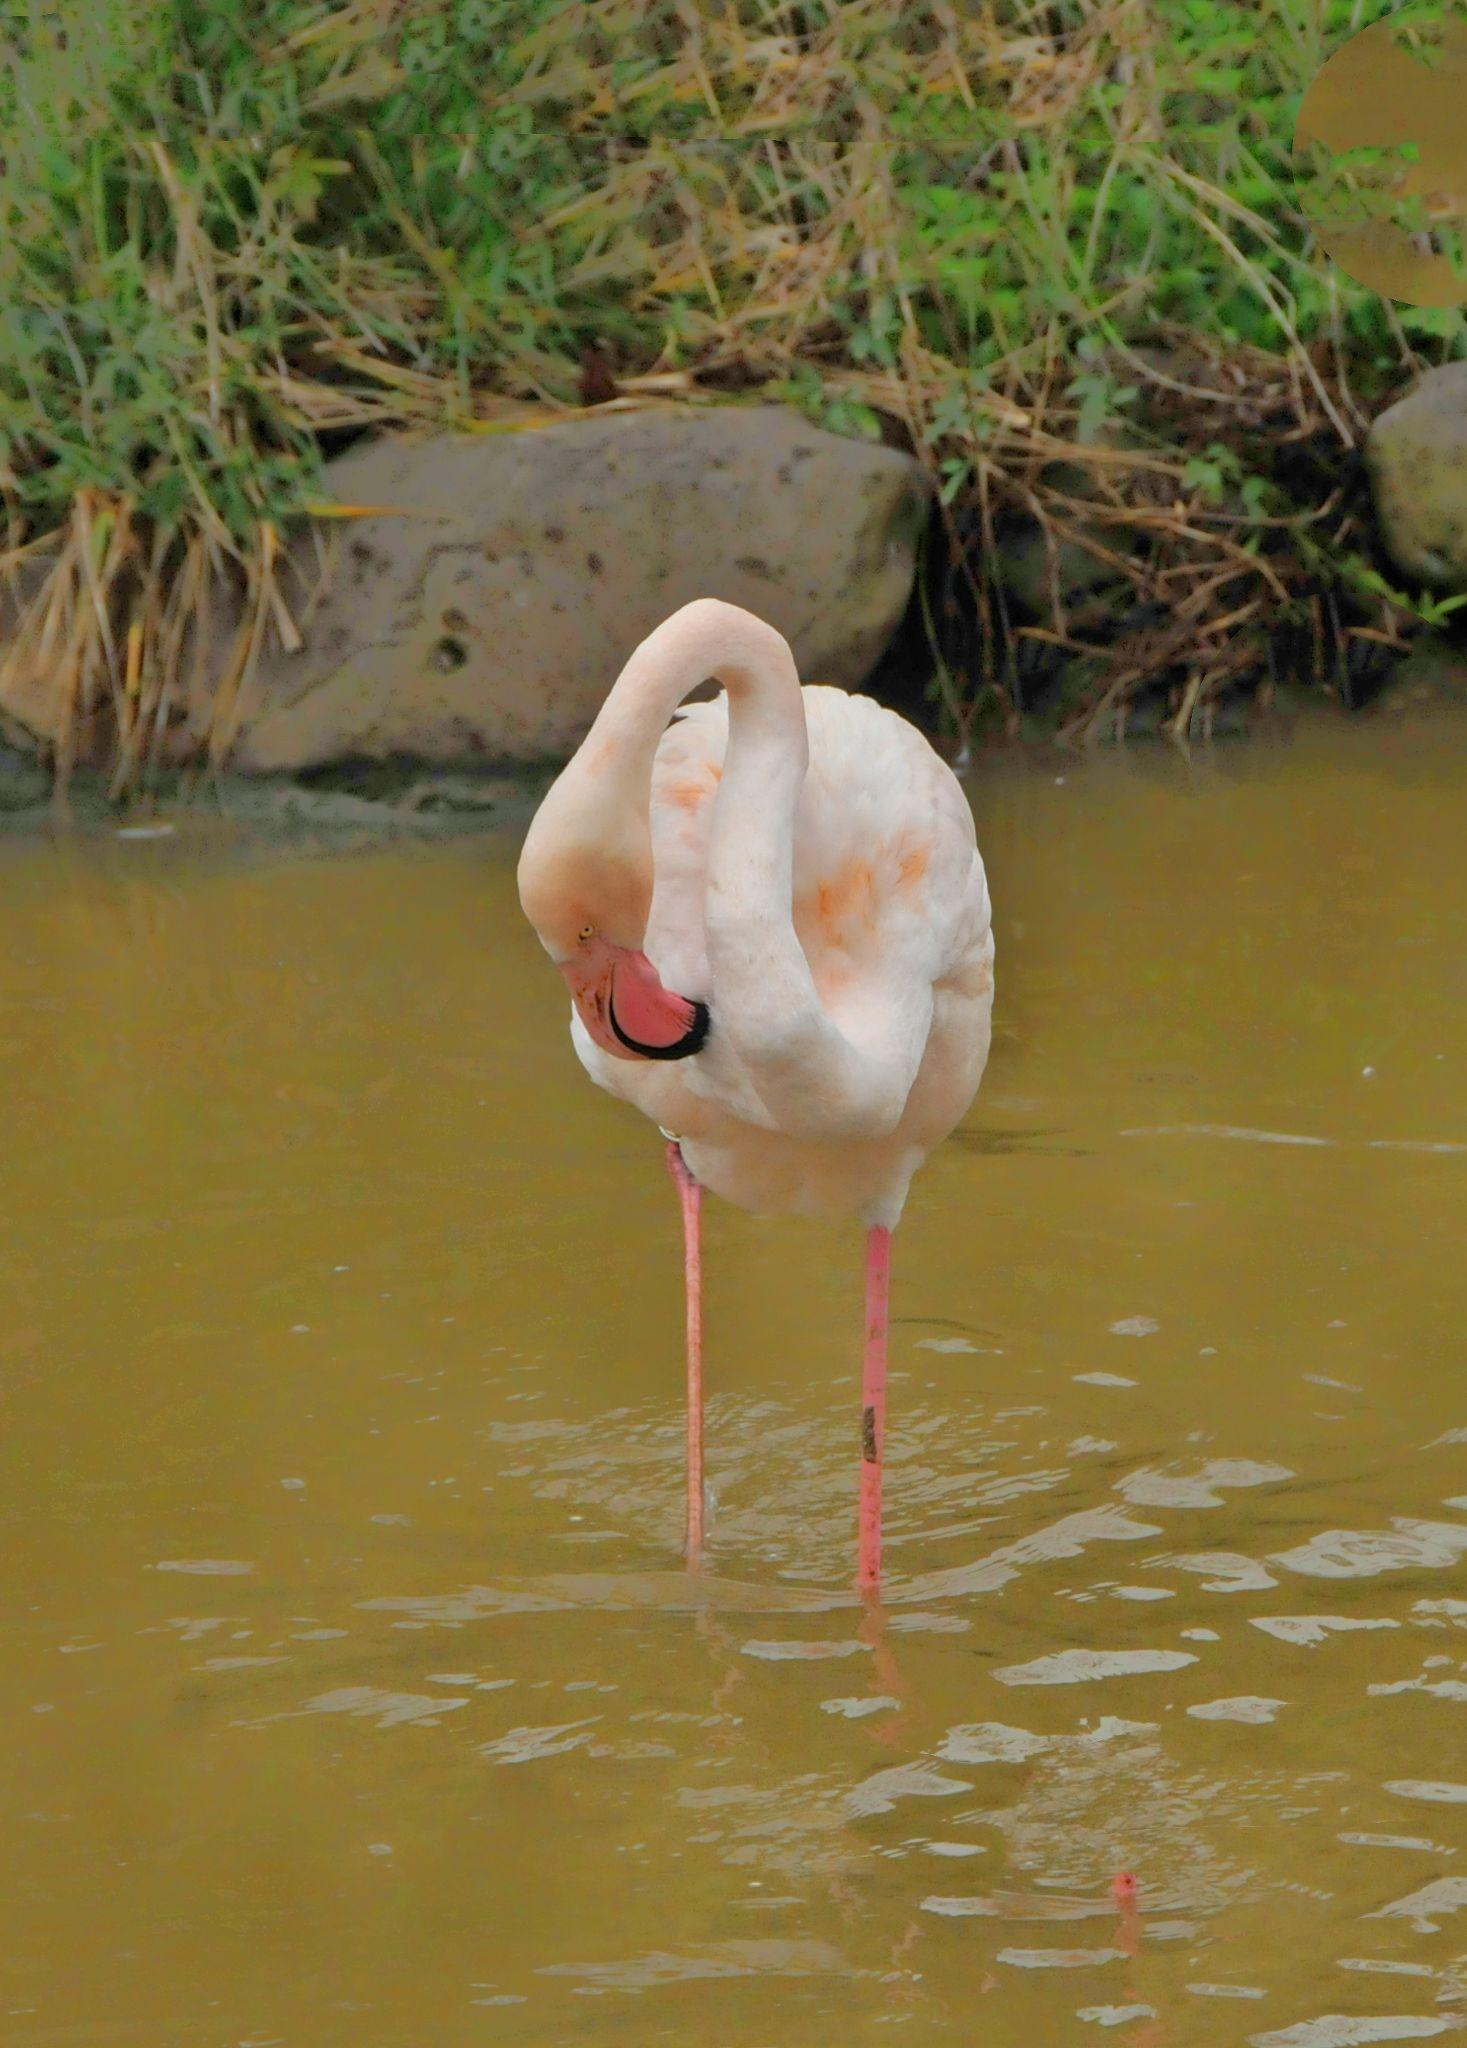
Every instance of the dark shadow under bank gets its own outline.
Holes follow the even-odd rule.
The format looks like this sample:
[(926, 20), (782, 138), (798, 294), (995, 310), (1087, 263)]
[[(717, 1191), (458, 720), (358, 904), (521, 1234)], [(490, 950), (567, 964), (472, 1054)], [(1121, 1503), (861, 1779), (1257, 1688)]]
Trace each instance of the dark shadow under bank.
[[(1272, 522), (1260, 551), (1266, 582), (1248, 585), (1243, 553), (1203, 609), (1182, 601), (1186, 585), (1154, 574), (1168, 527), (1130, 525), (1083, 467), (1083, 449), (1041, 468), (1023, 505), (1005, 502), (985, 534), (957, 507), (933, 514), (906, 612), (865, 689), (930, 730), (940, 708), (946, 726), (965, 725), (976, 754), (999, 731), (1005, 738), (1079, 746), (1162, 732), (1191, 741), (1251, 731), (1276, 701), (1291, 703), (1301, 689), (1343, 711), (1365, 711), (1392, 695), (1402, 670), (1445, 657), (1467, 678), (1467, 623), (1461, 616), (1434, 624), (1382, 602), (1381, 592), (1402, 582), (1373, 512), (1367, 466), (1359, 450), (1328, 460), (1314, 442), (1279, 452), (1272, 475), (1293, 514)], [(1328, 546), (1313, 542), (1291, 554), (1287, 528), (1311, 526), (1311, 513), (1327, 500), (1338, 505), (1342, 525)], [(1242, 623), (1231, 637), (1217, 638), (1222, 615)], [(1417, 588), (1414, 598), (1428, 605), (1434, 593)]]

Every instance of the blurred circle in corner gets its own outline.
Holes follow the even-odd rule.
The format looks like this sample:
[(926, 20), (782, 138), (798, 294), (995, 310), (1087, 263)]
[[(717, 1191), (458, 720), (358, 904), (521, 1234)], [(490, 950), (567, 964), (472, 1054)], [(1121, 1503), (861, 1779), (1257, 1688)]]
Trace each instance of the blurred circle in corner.
[(1293, 139), (1294, 176), (1301, 206), (1324, 251), (1356, 282), (1386, 297), (1422, 308), (1467, 306), (1467, 0), (1420, 0), (1352, 34), (1330, 55), (1302, 98)]

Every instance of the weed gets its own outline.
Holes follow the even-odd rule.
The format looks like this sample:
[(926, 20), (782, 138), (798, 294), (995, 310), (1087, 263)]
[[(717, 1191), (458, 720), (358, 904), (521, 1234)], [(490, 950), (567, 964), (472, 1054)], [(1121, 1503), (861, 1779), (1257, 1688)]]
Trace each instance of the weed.
[[(1389, 10), (1350, 0), (697, 0), (12, 0), (0, 13), (0, 475), (11, 620), (0, 665), (0, 722), (50, 751), (61, 781), (78, 758), (106, 764), (118, 793), (145, 786), (159, 763), (226, 760), (263, 646), (295, 640), (302, 598), (285, 540), (320, 503), (322, 455), (362, 431), (400, 426), (519, 427), (614, 391), (618, 403), (785, 395), (845, 433), (902, 432), (934, 476), (940, 522), (926, 594), (946, 718), (959, 738), (1041, 714), (1074, 736), (1101, 729), (1132, 697), (1160, 692), (1174, 731), (1201, 723), (1225, 692), (1268, 675), (1283, 628), (1327, 687), (1426, 615), (1369, 568), (1354, 454), (1372, 401), (1406, 371), (1463, 351), (1462, 315), (1395, 308), (1313, 260), (1288, 161), (1293, 110), (1333, 38)], [(1054, 561), (1068, 540), (1130, 587), (1127, 604), (1068, 601), (1057, 573), (1037, 616), (1004, 589), (997, 542), (1023, 521), (1036, 522)]]

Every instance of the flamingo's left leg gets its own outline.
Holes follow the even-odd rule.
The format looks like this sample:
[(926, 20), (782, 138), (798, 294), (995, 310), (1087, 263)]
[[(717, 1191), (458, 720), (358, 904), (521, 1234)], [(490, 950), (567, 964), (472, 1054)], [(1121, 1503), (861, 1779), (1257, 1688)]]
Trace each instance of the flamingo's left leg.
[(686, 1553), (689, 1563), (697, 1563), (701, 1556), (704, 1534), (704, 1486), (702, 1353), (701, 1252), (700, 1225), (702, 1187), (688, 1169), (676, 1140), (668, 1141), (666, 1164), (679, 1192), (683, 1225), (685, 1280), (687, 1384), (687, 1518)]
[(858, 1585), (866, 1590), (879, 1586), (881, 1574), (882, 1492), (886, 1397), (891, 1231), (887, 1226), (872, 1226), (867, 1237), (862, 1410), (862, 1455), (860, 1478)]

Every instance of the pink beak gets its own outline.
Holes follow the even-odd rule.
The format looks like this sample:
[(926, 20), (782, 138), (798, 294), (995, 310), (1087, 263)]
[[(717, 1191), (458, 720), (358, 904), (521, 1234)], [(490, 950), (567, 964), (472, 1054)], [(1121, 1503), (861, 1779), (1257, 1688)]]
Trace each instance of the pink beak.
[(666, 990), (647, 955), (598, 938), (589, 941), (560, 967), (587, 1032), (603, 1051), (623, 1059), (679, 1060), (698, 1051), (706, 1040), (709, 1020), (706, 1005)]

